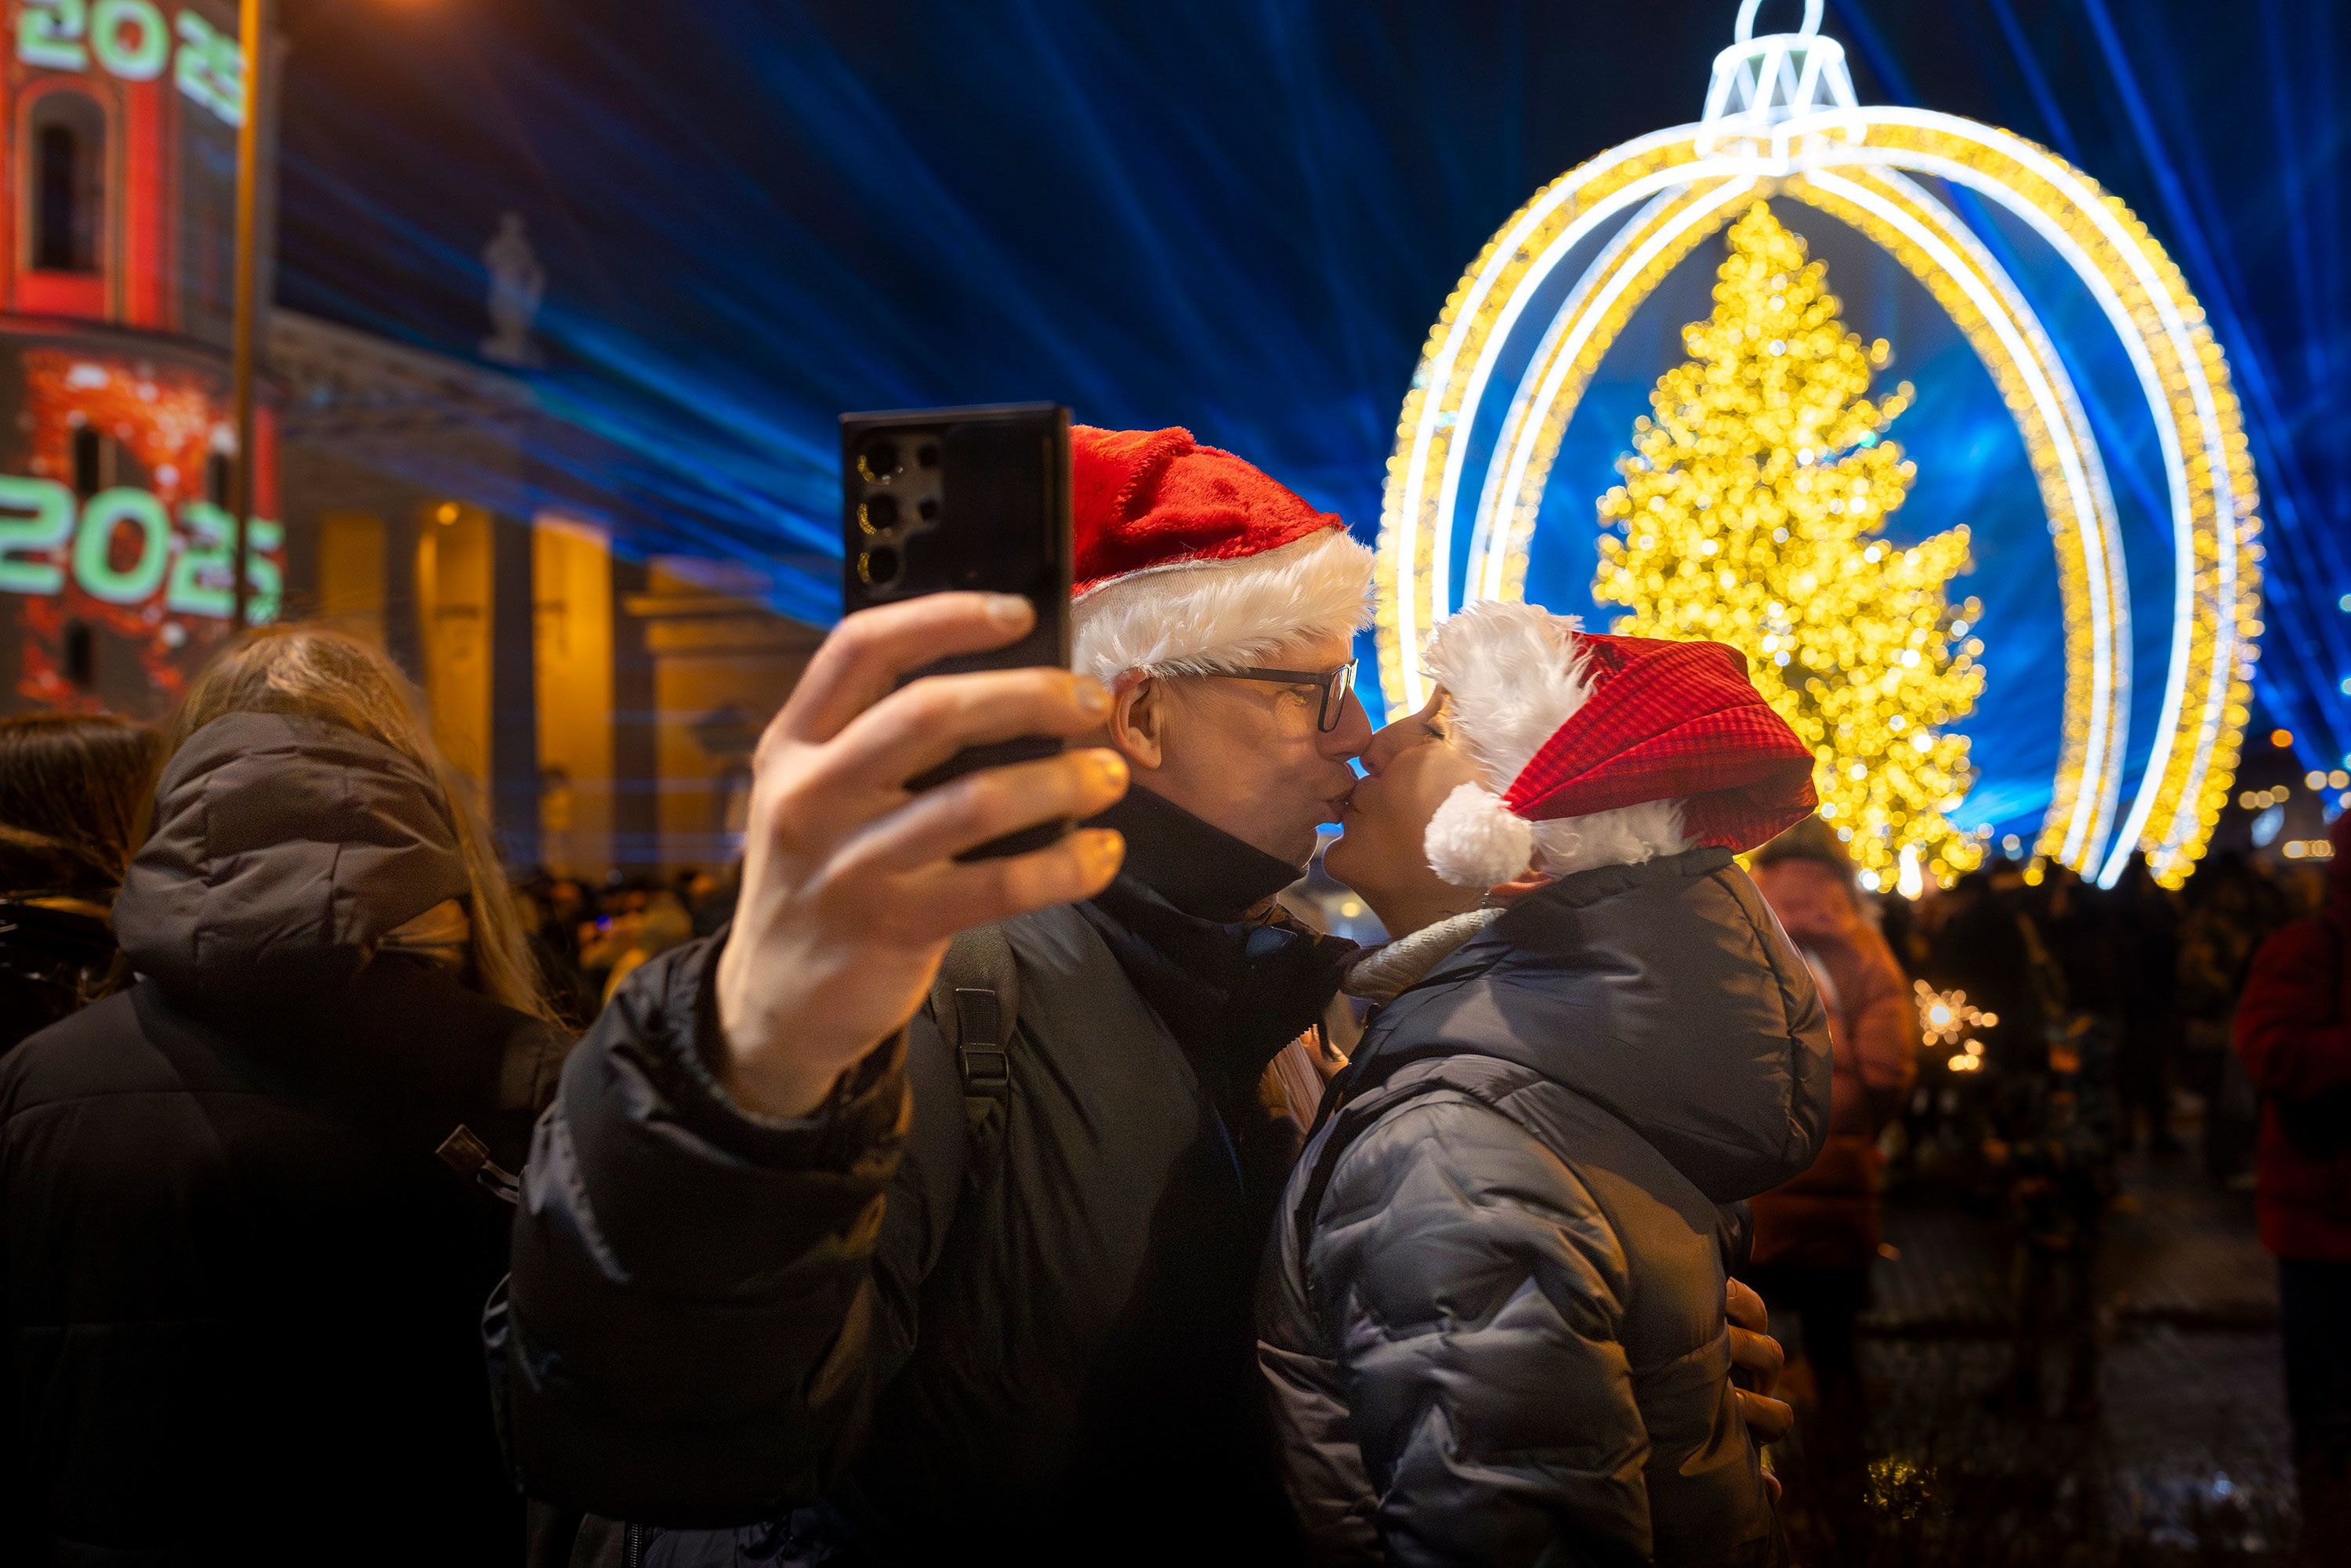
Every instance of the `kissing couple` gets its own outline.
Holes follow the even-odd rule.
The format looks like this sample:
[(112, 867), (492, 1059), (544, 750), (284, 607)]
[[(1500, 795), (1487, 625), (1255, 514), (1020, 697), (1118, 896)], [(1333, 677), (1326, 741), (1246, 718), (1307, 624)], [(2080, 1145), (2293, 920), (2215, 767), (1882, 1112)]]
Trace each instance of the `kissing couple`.
[[(1075, 667), (898, 680), (946, 654), (1008, 645), (1031, 623), (1025, 601), (947, 593), (853, 615), (831, 634), (759, 744), (737, 922), (633, 973), (570, 1060), (528, 1166), (508, 1289), (487, 1330), (510, 1458), (543, 1512), (541, 1562), (919, 1563), (989, 1548), (1030, 1561), (1780, 1563), (1787, 1557), (1761, 1447), (1787, 1426), (1759, 1302), (1735, 1283), (1743, 1202), (1810, 1166), (1829, 1109), (1829, 1036), (1810, 975), (1733, 857), (1812, 813), (1811, 757), (1722, 645), (1601, 637), (1531, 605), (1474, 605), (1442, 624), (1427, 647), (1430, 699), (1374, 734), (1353, 692), (1353, 639), (1365, 620), (1372, 558), (1340, 524), (1246, 462), (1176, 431), (1075, 430)], [(1345, 988), (1368, 1021), (1303, 1143), (1264, 1091), (1267, 1071)], [(1275, 901), (1338, 821), (1326, 867), (1363, 895), (1394, 939), (1368, 954), (1297, 923)], [(1069, 751), (916, 792), (904, 784), (964, 747), (1029, 733), (1067, 737)], [(962, 851), (1056, 818), (1081, 830), (1012, 859), (964, 862)]]

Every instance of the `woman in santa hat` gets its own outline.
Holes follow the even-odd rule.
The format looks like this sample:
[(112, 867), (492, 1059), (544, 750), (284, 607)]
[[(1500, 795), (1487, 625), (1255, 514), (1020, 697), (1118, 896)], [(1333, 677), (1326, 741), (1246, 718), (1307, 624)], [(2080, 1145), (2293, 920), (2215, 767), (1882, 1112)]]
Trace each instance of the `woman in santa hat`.
[(1827, 1026), (1807, 969), (1733, 858), (1813, 811), (1812, 754), (1759, 695), (1729, 647), (1596, 636), (1533, 605), (1479, 604), (1448, 620), (1429, 650), (1437, 695), (1375, 737), (1327, 866), (1364, 897), (1396, 939), (1354, 968), (1347, 988), (1374, 1008), (1368, 1031), (1292, 1177), (1260, 1299), (1260, 1341), (1292, 1503), (1322, 1560), (1506, 1564), (1569, 1560), (1719, 1565), (1780, 1563), (1786, 1557), (1754, 1441), (1738, 1413), (1724, 1305), (1734, 1206), (1809, 1166), (1824, 1132), (1832, 1073)]

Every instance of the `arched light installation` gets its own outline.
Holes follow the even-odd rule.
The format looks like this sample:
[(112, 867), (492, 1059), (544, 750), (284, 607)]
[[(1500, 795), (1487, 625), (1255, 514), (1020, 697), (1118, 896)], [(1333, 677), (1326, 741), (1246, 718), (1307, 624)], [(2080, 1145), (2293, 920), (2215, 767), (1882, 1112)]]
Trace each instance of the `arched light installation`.
[[(1701, 120), (1625, 142), (1555, 179), (1501, 226), (1447, 298), (1405, 398), (1384, 492), (1379, 579), (1380, 666), (1391, 706), (1416, 706), (1427, 694), (1419, 655), (1427, 633), (1449, 613), (1458, 544), (1466, 599), (1521, 597), (1529, 545), (1560, 441), (1593, 372), (1642, 300), (1693, 250), (1760, 197), (1786, 197), (1834, 216), (1881, 246), (1928, 288), (1982, 361), (2017, 423), (2048, 518), (2064, 620), (2065, 674), (2060, 757), (2036, 850), (2110, 884), (2138, 848), (2167, 883), (2186, 876), (2226, 800), (2241, 744), (2259, 621), (2259, 519), (2250, 453), (2221, 353), (2179, 271), (2127, 207), (2050, 152), (2008, 131), (1937, 111), (1858, 105), (1840, 44), (1819, 36), (1821, 0), (1810, 0), (1799, 32), (1754, 37), (1757, 0), (1745, 0), (1733, 45), (1718, 57)], [(1973, 193), (2024, 223), (2081, 280), (2127, 358), (2158, 434), (2173, 557), (2171, 603), (2148, 609), (2171, 628), (2152, 740), (2128, 800), (2133, 614), (2124, 550), (2105, 462), (2058, 345), (1991, 250), (1921, 178)], [(1499, 434), (1476, 472), (1465, 432), (1497, 425)], [(1499, 366), (1540, 326), (1533, 351), (1513, 381)]]

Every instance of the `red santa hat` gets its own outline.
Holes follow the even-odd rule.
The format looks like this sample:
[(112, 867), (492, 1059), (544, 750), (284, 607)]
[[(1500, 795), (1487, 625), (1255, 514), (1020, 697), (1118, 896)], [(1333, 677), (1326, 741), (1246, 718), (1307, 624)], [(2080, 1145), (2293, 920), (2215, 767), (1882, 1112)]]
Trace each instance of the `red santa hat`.
[(1073, 425), (1073, 665), (1108, 684), (1128, 674), (1197, 674), (1257, 663), (1288, 646), (1325, 636), (1351, 636), (1366, 622), (1373, 556), (1332, 514), (1322, 513), (1254, 466), (1229, 453), (1196, 444), (1186, 430), (1113, 431)]
[(1489, 782), (1458, 786), (1431, 819), (1424, 841), (1430, 865), (1449, 883), (1488, 888), (1523, 875), (1540, 850), (1544, 869), (1556, 875), (1604, 864), (1632, 863), (1706, 843), (1744, 852), (1813, 812), (1813, 754), (1753, 686), (1741, 654), (1723, 643), (1616, 637), (1583, 632), (1575, 621), (1528, 604), (1480, 602), (1449, 618), (1432, 641), (1427, 662), (1434, 679), (1448, 693), (1454, 738), (1479, 765)]

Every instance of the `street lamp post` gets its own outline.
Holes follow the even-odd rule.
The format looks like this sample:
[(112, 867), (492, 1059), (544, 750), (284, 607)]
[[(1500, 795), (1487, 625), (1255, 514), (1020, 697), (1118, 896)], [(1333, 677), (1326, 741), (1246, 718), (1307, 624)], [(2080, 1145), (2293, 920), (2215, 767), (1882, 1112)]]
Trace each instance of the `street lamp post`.
[(262, 74), (265, 45), (273, 8), (271, 0), (240, 0), (243, 111), (239, 127), (235, 250), (235, 256), (232, 378), (235, 431), (230, 507), (235, 541), (233, 591), (234, 624), (239, 631), (248, 626), (252, 517), (256, 496), (255, 382), (258, 345), (257, 257)]

